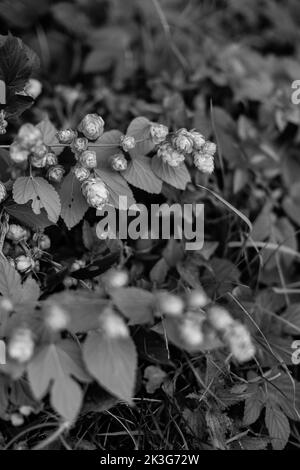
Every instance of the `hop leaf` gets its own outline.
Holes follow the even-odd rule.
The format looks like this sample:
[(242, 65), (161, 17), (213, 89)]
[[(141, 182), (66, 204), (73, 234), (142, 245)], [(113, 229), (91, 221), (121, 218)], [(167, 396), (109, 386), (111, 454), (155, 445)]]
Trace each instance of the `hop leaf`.
[(135, 200), (131, 190), (126, 182), (122, 176), (115, 171), (111, 171), (107, 169), (102, 169), (100, 170), (98, 169), (94, 171), (105, 183), (109, 191), (109, 195), (110, 203), (112, 203), (114, 207), (119, 208), (119, 196), (123, 196), (127, 197), (127, 208), (133, 204), (135, 204)]
[[(97, 164), (98, 168), (110, 168), (111, 163), (110, 158), (115, 154), (119, 152), (120, 139), (122, 135), (120, 131), (116, 130), (112, 130), (104, 133), (95, 143), (101, 147), (96, 147), (95, 149), (97, 157)], [(99, 145), (104, 145), (102, 147)]]
[(32, 209), (35, 214), (40, 214), (43, 207), (46, 210), (49, 220), (56, 224), (59, 217), (61, 210), (60, 198), (54, 187), (41, 177), (18, 177), (13, 186), (13, 197), (16, 203), (21, 204), (25, 204), (30, 200), (32, 200)]
[(155, 146), (151, 138), (150, 134), (151, 122), (147, 118), (143, 117), (137, 117), (131, 122), (127, 130), (126, 134), (135, 138), (136, 144), (134, 149), (130, 150), (130, 154), (133, 159), (148, 154)]
[(62, 203), (61, 216), (68, 228), (70, 229), (80, 222), (88, 208), (89, 207), (83, 195), (82, 195), (80, 182), (78, 181), (73, 172), (69, 172), (69, 173), (64, 179), (61, 186), (60, 191), (60, 196)]
[(162, 182), (153, 172), (151, 168), (151, 158), (142, 156), (132, 160), (125, 171), (122, 174), (127, 181), (134, 186), (144, 190), (150, 193), (159, 194), (162, 188)]
[(191, 181), (190, 175), (185, 165), (186, 164), (182, 164), (178, 167), (172, 167), (162, 161), (162, 159), (155, 155), (152, 159), (152, 169), (155, 174), (164, 181), (174, 187), (178, 189), (184, 190), (187, 183)]

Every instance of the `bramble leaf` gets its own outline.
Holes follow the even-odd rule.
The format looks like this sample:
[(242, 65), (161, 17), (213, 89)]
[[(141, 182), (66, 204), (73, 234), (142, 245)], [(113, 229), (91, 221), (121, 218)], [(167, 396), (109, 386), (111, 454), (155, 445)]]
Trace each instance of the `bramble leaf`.
[(282, 450), (286, 445), (288, 441), (290, 433), (290, 427), (289, 422), (285, 414), (278, 407), (267, 404), (266, 408), (265, 421), (269, 434), (272, 440), (272, 446), (274, 450)]

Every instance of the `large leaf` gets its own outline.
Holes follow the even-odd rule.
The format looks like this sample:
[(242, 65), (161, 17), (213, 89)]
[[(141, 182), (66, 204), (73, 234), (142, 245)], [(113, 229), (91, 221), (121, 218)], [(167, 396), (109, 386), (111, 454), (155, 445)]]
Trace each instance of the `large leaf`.
[(32, 70), (32, 65), (26, 52), (26, 50), (21, 40), (9, 34), (7, 37), (2, 36), (0, 46), (0, 79), (4, 81), (6, 85), (7, 92), (12, 94), (23, 90), (27, 81), (30, 77)]
[[(121, 175), (117, 172), (106, 169), (98, 169), (94, 171), (104, 182), (109, 190), (110, 198), (110, 202), (114, 207), (119, 209), (119, 197), (123, 196), (127, 197), (127, 203), (126, 207), (127, 209), (133, 204), (135, 204), (135, 200), (131, 190), (127, 183)], [(121, 209), (125, 209), (122, 206)]]
[(43, 207), (46, 210), (49, 220), (56, 223), (60, 215), (61, 207), (59, 196), (54, 187), (41, 177), (18, 177), (13, 186), (13, 199), (19, 204), (24, 204), (31, 200), (32, 200), (32, 209), (35, 214), (40, 214)]
[(143, 289), (134, 287), (130, 287), (126, 288), (120, 288), (116, 289), (111, 293), (112, 299), (115, 305), (129, 320), (129, 324), (133, 325), (153, 322), (154, 297), (153, 294)]
[(133, 159), (148, 154), (155, 146), (151, 138), (150, 132), (151, 122), (145, 117), (137, 117), (132, 121), (128, 127), (126, 134), (131, 136), (135, 138), (136, 142), (134, 149), (130, 150), (130, 154)]
[(110, 168), (111, 163), (110, 158), (116, 153), (120, 152), (120, 142), (121, 132), (117, 130), (110, 130), (112, 131), (105, 132), (94, 144), (89, 146), (92, 149), (96, 151), (97, 157), (97, 164), (98, 168)]
[(27, 369), (28, 373), (29, 382), (34, 395), (38, 400), (42, 399), (50, 389), (50, 399), (52, 407), (66, 420), (72, 422), (78, 414), (82, 403), (83, 394), (80, 385), (72, 378), (74, 377), (83, 382), (89, 381), (89, 378), (85, 371), (81, 362), (80, 350), (77, 345), (69, 340), (64, 340), (56, 344), (45, 345), (29, 364)]
[(109, 338), (103, 331), (92, 331), (88, 336), (83, 347), (83, 355), (86, 366), (91, 375), (96, 379), (98, 383), (110, 393), (127, 402), (132, 403), (132, 399), (134, 394), (135, 382), (135, 377), (137, 366), (137, 356), (134, 344), (130, 337), (124, 338)]
[(162, 188), (162, 180), (157, 177), (153, 172), (151, 165), (151, 160), (149, 157), (141, 156), (140, 157), (132, 160), (129, 164), (127, 168), (122, 174), (127, 181), (134, 186), (144, 190), (150, 193), (159, 194)]
[(5, 109), (6, 117), (10, 119), (17, 116), (33, 103), (32, 98), (27, 96), (19, 95), (16, 93), (22, 92), (33, 71), (37, 69), (39, 63), (39, 59), (33, 51), (23, 44), (23, 42), (18, 38), (9, 35), (7, 36), (0, 36), (0, 80), (3, 80), (6, 86), (6, 104)]
[(81, 191), (81, 187), (80, 183), (75, 176), (73, 172), (69, 172), (62, 182), (59, 192), (62, 203), (61, 216), (68, 228), (70, 229), (80, 222), (88, 208), (89, 207)]
[(184, 190), (187, 184), (191, 179), (190, 175), (185, 164), (182, 164), (178, 167), (172, 167), (166, 163), (163, 162), (161, 158), (156, 155), (152, 159), (152, 169), (155, 174), (164, 181), (174, 187), (178, 189)]

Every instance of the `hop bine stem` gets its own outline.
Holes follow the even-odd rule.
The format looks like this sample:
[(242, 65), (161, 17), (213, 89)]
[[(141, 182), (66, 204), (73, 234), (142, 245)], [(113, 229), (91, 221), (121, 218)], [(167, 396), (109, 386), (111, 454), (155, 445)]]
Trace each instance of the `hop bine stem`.
[[(89, 142), (88, 147), (102, 148), (107, 147), (117, 147), (118, 145), (117, 143), (109, 144), (94, 144), (90, 143)], [(71, 145), (69, 144), (55, 144), (53, 145), (49, 145), (49, 147), (53, 148), (68, 147)], [(149, 139), (143, 139), (139, 140), (136, 140), (136, 144), (145, 142), (145, 141)], [(0, 148), (10, 148), (10, 145), (8, 144), (4, 144), (6, 145), (0, 145)]]

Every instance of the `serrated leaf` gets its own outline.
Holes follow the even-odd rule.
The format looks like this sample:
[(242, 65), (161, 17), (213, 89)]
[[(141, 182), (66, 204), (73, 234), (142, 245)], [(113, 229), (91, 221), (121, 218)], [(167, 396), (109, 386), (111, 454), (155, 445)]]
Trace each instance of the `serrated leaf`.
[(266, 407), (265, 420), (266, 426), (268, 430), (270, 436), (272, 440), (272, 446), (274, 450), (280, 450), (284, 449), (288, 441), (290, 433), (290, 427), (289, 422), (287, 418), (283, 412), (277, 407), (272, 406), (268, 403)]
[(40, 214), (35, 214), (32, 210), (29, 203), (25, 205), (23, 204), (17, 204), (13, 201), (9, 201), (4, 206), (7, 213), (11, 216), (15, 218), (20, 222), (25, 225), (33, 229), (44, 229), (53, 224), (48, 218), (45, 210), (43, 208)]
[(37, 67), (38, 59), (35, 53), (30, 49), (19, 39), (10, 34), (7, 36), (0, 36), (0, 79), (4, 81), (6, 86), (6, 104), (5, 108), (6, 118), (10, 119), (19, 115), (27, 108), (31, 106), (33, 102), (33, 98), (16, 93), (22, 92), (28, 80), (33, 72)]
[(64, 147), (56, 147), (59, 143), (59, 142), (56, 136), (57, 129), (56, 128), (48, 118), (44, 118), (40, 123), (38, 123), (36, 127), (40, 130), (43, 136), (43, 142), (47, 145), (51, 147), (54, 152), (58, 155), (64, 150)]
[(262, 410), (263, 409), (265, 400), (264, 399), (264, 395), (262, 389), (258, 386), (252, 395), (246, 398), (245, 403), (243, 422), (244, 426), (248, 426), (256, 422), (259, 417)]
[(31, 66), (21, 40), (9, 34), (1, 44), (0, 49), (0, 79), (5, 82), (7, 91), (10, 93), (21, 92), (24, 88), (26, 83), (30, 77), (31, 71)]
[(97, 164), (98, 168), (111, 168), (110, 163), (110, 158), (115, 154), (120, 152), (120, 139), (122, 135), (121, 131), (116, 130), (112, 130), (104, 133), (94, 144), (99, 145), (103, 145), (103, 147), (98, 147), (90, 146), (91, 149), (96, 151), (97, 159)]
[(152, 293), (140, 288), (132, 287), (126, 288), (119, 288), (112, 291), (111, 295), (113, 302), (118, 309), (129, 319), (129, 324), (133, 325), (137, 324), (152, 323), (153, 319), (154, 297)]
[(72, 378), (74, 377), (83, 382), (88, 381), (88, 377), (82, 366), (80, 356), (80, 351), (77, 345), (69, 340), (64, 340), (56, 344), (45, 345), (29, 364), (27, 369), (30, 386), (35, 397), (39, 400), (43, 398), (50, 389), (50, 401), (53, 408), (66, 420), (72, 422), (78, 414), (82, 403), (83, 394), (80, 385)]
[(62, 182), (59, 192), (62, 203), (61, 216), (68, 228), (70, 229), (80, 222), (88, 208), (89, 207), (81, 191), (81, 187), (80, 183), (76, 178), (73, 172), (69, 172)]
[[(135, 200), (132, 192), (124, 178), (118, 173), (107, 169), (98, 169), (94, 171), (104, 182), (109, 190), (110, 200), (109, 202), (116, 208), (119, 209), (119, 196), (123, 196), (127, 197), (127, 204), (126, 208), (128, 209), (132, 204), (135, 204)], [(122, 206), (121, 209), (125, 209)]]
[[(300, 383), (285, 373), (281, 373), (277, 378), (267, 383), (267, 394), (269, 403), (273, 406), (277, 406), (281, 408), (284, 413), (291, 419), (298, 421), (300, 420)], [(280, 350), (281, 355), (283, 350)]]
[(100, 385), (113, 395), (127, 402), (132, 403), (132, 399), (134, 395), (136, 368), (137, 370), (137, 356), (135, 346), (131, 338), (110, 338), (101, 331), (94, 331), (89, 334), (83, 346), (83, 355), (86, 366), (89, 372), (97, 381)]
[(157, 194), (161, 193), (162, 185), (162, 180), (157, 177), (153, 172), (151, 166), (151, 160), (149, 157), (141, 156), (140, 157), (132, 160), (129, 164), (127, 168), (122, 174), (127, 181), (134, 186), (150, 193)]
[(190, 175), (185, 164), (181, 164), (180, 166), (175, 168), (163, 162), (161, 158), (156, 155), (152, 159), (152, 169), (156, 176), (160, 178), (165, 182), (178, 189), (184, 190), (187, 184), (191, 179)]
[(40, 214), (43, 207), (46, 210), (49, 220), (56, 223), (60, 215), (61, 207), (59, 196), (54, 187), (41, 177), (18, 177), (13, 186), (13, 199), (19, 204), (25, 204), (30, 200), (32, 200), (32, 209), (35, 214)]
[(151, 138), (150, 133), (151, 121), (145, 117), (138, 117), (133, 119), (128, 128), (126, 134), (131, 136), (135, 138), (136, 142), (134, 149), (130, 150), (130, 154), (133, 159), (141, 157), (139, 156), (144, 156), (150, 152), (155, 146)]

